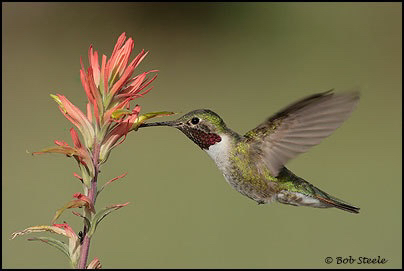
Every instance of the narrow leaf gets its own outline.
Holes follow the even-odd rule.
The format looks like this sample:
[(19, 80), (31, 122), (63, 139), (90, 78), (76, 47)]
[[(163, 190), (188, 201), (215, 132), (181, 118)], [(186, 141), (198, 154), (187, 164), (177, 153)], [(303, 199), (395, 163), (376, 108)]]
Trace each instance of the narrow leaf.
[(123, 108), (122, 109), (118, 109), (113, 112), (112, 111), (111, 117), (114, 119), (118, 119), (123, 116), (126, 115), (130, 114), (133, 111)]
[(16, 237), (20, 235), (24, 235), (28, 233), (42, 232), (46, 231), (58, 234), (66, 235), (66, 234), (65, 230), (60, 228), (56, 226), (40, 225), (42, 226), (33, 226), (26, 229), (22, 231), (12, 233), (11, 238), (9, 239), (13, 239)]
[(51, 224), (55, 224), (54, 223), (66, 209), (73, 208), (81, 207), (87, 205), (87, 202), (84, 201), (80, 199), (75, 199), (77, 200), (72, 200), (70, 201), (61, 208), (57, 210), (51, 222)]
[(39, 154), (52, 153), (56, 153), (65, 154), (70, 157), (74, 155), (78, 155), (79, 154), (77, 150), (74, 148), (67, 146), (52, 146), (54, 147), (49, 147), (42, 150), (38, 152), (32, 152), (32, 155)]
[(70, 257), (68, 249), (68, 245), (61, 241), (50, 237), (33, 237), (35, 238), (30, 238), (27, 240), (32, 241), (41, 241), (54, 247), (58, 249), (64, 253), (69, 259)]
[(129, 202), (128, 202), (124, 204), (117, 204), (105, 207), (105, 208), (100, 211), (94, 216), (92, 220), (91, 227), (89, 230), (88, 234), (90, 238), (94, 232), (95, 232), (96, 228), (103, 218), (113, 211), (116, 210), (117, 210), (129, 204)]
[(110, 180), (101, 187), (101, 188), (97, 193), (97, 197), (103, 189), (108, 185), (116, 180), (117, 180), (126, 176), (128, 174), (126, 173), (123, 174), (114, 178)]

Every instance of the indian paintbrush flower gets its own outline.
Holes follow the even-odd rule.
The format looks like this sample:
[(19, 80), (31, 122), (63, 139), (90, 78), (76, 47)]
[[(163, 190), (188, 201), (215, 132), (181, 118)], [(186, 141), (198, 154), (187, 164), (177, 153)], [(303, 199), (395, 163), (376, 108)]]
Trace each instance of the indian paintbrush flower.
[[(120, 178), (124, 177), (126, 173), (113, 179), (106, 183), (97, 192), (97, 184), (100, 165), (107, 161), (111, 150), (123, 142), (130, 131), (136, 131), (139, 126), (148, 119), (160, 116), (167, 116), (175, 113), (165, 111), (140, 114), (141, 106), (136, 104), (131, 110), (131, 101), (137, 98), (142, 97), (152, 89), (151, 83), (157, 78), (157, 70), (151, 70), (134, 76), (135, 70), (149, 52), (143, 50), (130, 62), (130, 56), (134, 46), (132, 38), (127, 39), (123, 32), (118, 39), (111, 55), (107, 61), (107, 55), (102, 55), (100, 66), (98, 53), (91, 44), (88, 52), (89, 66), (86, 70), (80, 57), (80, 77), (87, 99), (85, 114), (62, 94), (50, 94), (57, 103), (61, 112), (79, 131), (83, 140), (81, 141), (79, 135), (74, 128), (69, 129), (74, 146), (69, 146), (66, 142), (59, 140), (53, 141), (56, 145), (31, 154), (58, 153), (75, 158), (81, 171), (81, 176), (76, 173), (73, 175), (83, 183), (84, 193), (74, 193), (73, 199), (57, 210), (51, 222), (52, 226), (35, 226), (12, 234), (12, 238), (26, 233), (47, 231), (64, 235), (69, 238), (69, 246), (58, 240), (46, 237), (34, 238), (30, 240), (39, 240), (52, 245), (65, 253), (70, 259), (74, 268), (86, 268), (90, 239), (100, 221), (111, 212), (127, 205), (129, 203), (111, 205), (97, 212), (94, 206), (96, 198), (107, 185)], [(54, 224), (64, 211), (71, 208), (83, 208), (83, 215), (73, 211), (72, 213), (84, 219), (84, 230), (78, 236), (67, 223), (61, 224)], [(98, 268), (102, 266), (96, 257), (87, 268)]]

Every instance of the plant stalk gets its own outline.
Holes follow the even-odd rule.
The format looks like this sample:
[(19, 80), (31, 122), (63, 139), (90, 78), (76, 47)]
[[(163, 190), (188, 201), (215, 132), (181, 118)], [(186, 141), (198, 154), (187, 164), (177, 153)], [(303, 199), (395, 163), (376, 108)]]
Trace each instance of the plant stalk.
[[(94, 177), (91, 182), (91, 186), (88, 192), (88, 197), (93, 205), (93, 207), (95, 203), (95, 199), (97, 191), (97, 183), (99, 168), (99, 166), (100, 144), (95, 140), (93, 152), (93, 158), (94, 172)], [(90, 244), (90, 238), (87, 233), (89, 229), (87, 229), (85, 222), (84, 224), (83, 235), (84, 235), (80, 253), (80, 260), (77, 269), (86, 269), (86, 266), (89, 252)]]

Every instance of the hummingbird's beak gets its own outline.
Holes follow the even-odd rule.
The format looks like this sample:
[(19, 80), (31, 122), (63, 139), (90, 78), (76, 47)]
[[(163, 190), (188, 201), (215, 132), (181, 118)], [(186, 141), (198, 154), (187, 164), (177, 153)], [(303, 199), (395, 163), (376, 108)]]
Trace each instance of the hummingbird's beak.
[(160, 122), (146, 123), (142, 123), (139, 127), (139, 128), (143, 127), (156, 126), (177, 126), (177, 123), (174, 121), (167, 121), (165, 122)]

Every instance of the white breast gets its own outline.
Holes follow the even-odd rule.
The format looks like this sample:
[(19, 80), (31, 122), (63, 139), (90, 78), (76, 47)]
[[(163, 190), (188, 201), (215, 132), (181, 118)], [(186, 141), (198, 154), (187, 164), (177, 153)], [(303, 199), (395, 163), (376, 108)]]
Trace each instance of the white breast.
[(232, 146), (231, 145), (231, 138), (224, 134), (219, 136), (221, 136), (221, 141), (209, 147), (208, 150), (205, 150), (208, 154), (215, 162), (220, 170), (223, 171), (227, 166), (229, 162), (228, 159), (228, 153)]

